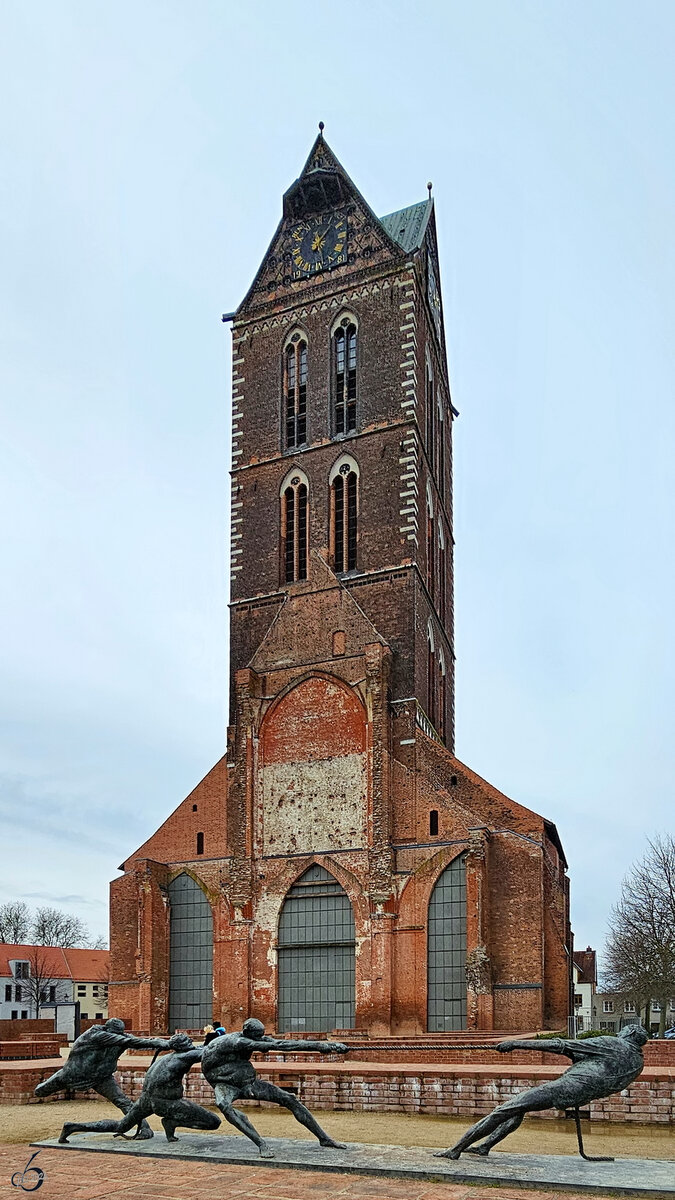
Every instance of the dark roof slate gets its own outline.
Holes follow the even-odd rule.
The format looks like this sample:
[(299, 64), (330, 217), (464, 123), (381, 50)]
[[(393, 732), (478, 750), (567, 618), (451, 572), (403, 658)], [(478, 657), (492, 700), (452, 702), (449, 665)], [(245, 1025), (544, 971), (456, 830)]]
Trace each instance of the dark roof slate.
[(434, 202), (430, 198), (379, 218), (380, 222), (391, 238), (395, 241), (407, 252), (419, 249), (422, 245), (428, 222)]

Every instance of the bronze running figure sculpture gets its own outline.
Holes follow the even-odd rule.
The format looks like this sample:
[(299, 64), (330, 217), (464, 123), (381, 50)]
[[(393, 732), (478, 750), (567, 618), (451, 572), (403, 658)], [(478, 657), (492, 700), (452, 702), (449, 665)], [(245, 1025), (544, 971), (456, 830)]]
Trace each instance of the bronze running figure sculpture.
[[(642, 1047), (650, 1038), (640, 1025), (631, 1025), (622, 1029), (617, 1036), (601, 1036), (585, 1039), (519, 1039), (501, 1041), (494, 1048), (502, 1052), (522, 1049), (563, 1055), (572, 1059), (573, 1065), (559, 1077), (510, 1098), (472, 1126), (454, 1146), (435, 1156), (456, 1159), (465, 1151), (487, 1157), (492, 1147), (518, 1128), (526, 1114), (552, 1108), (561, 1110), (573, 1109), (575, 1113), (579, 1149), (583, 1158), (590, 1158), (584, 1153), (579, 1120), (579, 1109), (590, 1101), (604, 1098), (625, 1088), (639, 1076), (644, 1066)], [(595, 1161), (612, 1161), (603, 1159), (589, 1159)]]
[(348, 1047), (339, 1042), (276, 1039), (265, 1035), (264, 1025), (260, 1021), (250, 1018), (244, 1024), (241, 1033), (231, 1033), (217, 1038), (204, 1048), (201, 1060), (202, 1073), (214, 1089), (217, 1105), (226, 1120), (254, 1142), (263, 1158), (274, 1158), (274, 1152), (243, 1113), (233, 1107), (236, 1099), (254, 1099), (277, 1103), (288, 1109), (298, 1121), (313, 1133), (322, 1147), (345, 1148), (343, 1144), (334, 1141), (321, 1127), (308, 1110), (295, 1095), (258, 1078), (250, 1059), (253, 1053), (285, 1052), (348, 1053)]
[[(77, 1038), (63, 1067), (36, 1087), (34, 1094), (40, 1098), (62, 1091), (75, 1091), (94, 1090), (107, 1099), (125, 1114), (132, 1107), (132, 1101), (122, 1092), (114, 1078), (118, 1060), (124, 1051), (131, 1048), (160, 1050), (168, 1048), (168, 1040), (158, 1038), (150, 1039), (140, 1038), (126, 1033), (123, 1020), (112, 1018), (102, 1026), (93, 1026)], [(141, 1140), (153, 1137), (153, 1132), (144, 1121), (136, 1136)]]
[(172, 1052), (168, 1056), (154, 1060), (146, 1073), (140, 1097), (133, 1103), (121, 1121), (106, 1120), (84, 1123), (65, 1123), (59, 1141), (64, 1143), (73, 1132), (110, 1132), (121, 1137), (136, 1125), (140, 1131), (147, 1117), (156, 1113), (160, 1118), (168, 1141), (176, 1143), (175, 1129), (179, 1126), (194, 1129), (213, 1131), (221, 1125), (219, 1117), (197, 1104), (184, 1098), (183, 1079), (194, 1063), (200, 1061), (204, 1046), (195, 1046), (187, 1034), (177, 1033), (169, 1039), (167, 1048)]

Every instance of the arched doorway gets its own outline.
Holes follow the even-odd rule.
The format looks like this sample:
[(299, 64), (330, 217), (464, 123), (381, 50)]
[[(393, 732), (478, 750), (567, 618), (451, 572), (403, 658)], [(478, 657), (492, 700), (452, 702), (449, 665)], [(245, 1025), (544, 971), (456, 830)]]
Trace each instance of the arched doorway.
[(355, 930), (353, 912), (348, 896), (335, 878), (320, 866), (314, 864), (290, 889), (282, 907), (279, 924), (278, 955), (279, 992), (278, 997), (278, 1031), (326, 1032), (336, 1028), (352, 1028), (355, 1020)]
[(169, 1014), (169, 1029), (172, 1033), (178, 1028), (197, 1029), (212, 1020), (213, 994), (213, 922), (211, 908), (203, 891), (190, 875), (182, 872), (168, 886), (170, 913)]
[(459, 856), (445, 869), (437, 881), (430, 900), (428, 918), (428, 1030), (432, 1033), (466, 1028), (466, 877), (464, 856)]

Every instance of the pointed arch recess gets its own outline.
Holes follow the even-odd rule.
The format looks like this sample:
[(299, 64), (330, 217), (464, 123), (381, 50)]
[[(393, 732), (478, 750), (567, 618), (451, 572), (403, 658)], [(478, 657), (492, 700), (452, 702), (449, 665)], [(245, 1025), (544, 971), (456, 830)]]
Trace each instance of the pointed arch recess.
[(353, 1028), (355, 1018), (355, 927), (353, 910), (348, 895), (334, 876), (316, 862), (299, 877), (287, 892), (279, 917), (278, 938), (278, 1029), (283, 1032), (325, 1032), (335, 1028)]
[(211, 907), (204, 890), (190, 872), (183, 871), (172, 880), (167, 888), (170, 916), (169, 1011), (169, 1028), (172, 1033), (178, 1028), (199, 1028), (211, 1019), (213, 1007), (213, 917)]
[(437, 879), (429, 900), (427, 931), (427, 1010), (428, 1031), (441, 1032), (466, 1028), (467, 1011), (466, 998), (466, 882), (465, 853), (454, 858)]
[(260, 734), (263, 829), (263, 852), (267, 854), (328, 853), (332, 850), (366, 846), (367, 809), (366, 754), (366, 714), (359, 696), (342, 681), (328, 675), (312, 675), (304, 678), (282, 696), (265, 714)]

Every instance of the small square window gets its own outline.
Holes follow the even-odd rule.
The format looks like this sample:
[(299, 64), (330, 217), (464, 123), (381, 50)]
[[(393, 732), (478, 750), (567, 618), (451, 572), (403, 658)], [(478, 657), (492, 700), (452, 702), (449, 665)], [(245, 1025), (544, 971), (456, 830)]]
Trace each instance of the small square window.
[(603, 1000), (603, 1013), (614, 1013), (614, 1002), (611, 1000)]
[(103, 1018), (103, 1014), (101, 1013), (96, 1013), (95, 1015), (95, 1019), (99, 1020)]
[(574, 1003), (575, 1007), (581, 1007), (583, 1004), (583, 996), (580, 994), (575, 994), (574, 999)]
[(22, 1010), (21, 1013), (21, 1019), (28, 1019), (28, 1011), (26, 1010)]

